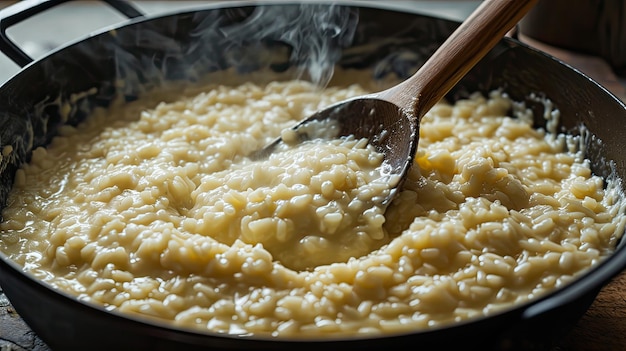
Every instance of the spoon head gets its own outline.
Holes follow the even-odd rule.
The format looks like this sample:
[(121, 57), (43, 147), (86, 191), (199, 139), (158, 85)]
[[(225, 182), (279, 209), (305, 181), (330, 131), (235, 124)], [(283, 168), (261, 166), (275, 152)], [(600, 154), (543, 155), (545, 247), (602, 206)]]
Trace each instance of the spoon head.
[[(417, 147), (419, 135), (419, 120), (411, 113), (388, 101), (371, 96), (365, 96), (341, 102), (319, 111), (296, 125), (291, 129), (290, 134), (296, 136), (300, 142), (316, 138), (335, 138), (345, 136), (353, 136), (358, 139), (367, 138), (370, 145), (383, 155), (383, 172), (389, 175), (390, 181), (396, 182), (387, 197), (382, 201), (382, 205), (387, 205), (397, 195), (407, 176), (414, 159)], [(283, 138), (279, 138), (266, 147), (252, 154), (249, 158), (260, 159), (269, 156), (279, 144), (283, 142)], [(318, 127), (331, 124), (333, 132), (320, 132)]]

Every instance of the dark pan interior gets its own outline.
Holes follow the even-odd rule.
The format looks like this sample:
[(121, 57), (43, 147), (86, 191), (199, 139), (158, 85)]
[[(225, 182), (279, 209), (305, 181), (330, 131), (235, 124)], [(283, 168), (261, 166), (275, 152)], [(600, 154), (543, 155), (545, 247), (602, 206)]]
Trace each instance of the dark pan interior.
[[(106, 106), (118, 96), (131, 101), (143, 92), (173, 80), (196, 80), (210, 72), (231, 68), (243, 73), (266, 68), (281, 72), (300, 64), (292, 59), (293, 48), (275, 33), (270, 33), (262, 40), (251, 40), (233, 29), (263, 9), (270, 10), (278, 6), (293, 11), (301, 10), (300, 6), (284, 4), (198, 10), (139, 21), (91, 37), (59, 50), (29, 66), (0, 88), (0, 147), (11, 145), (14, 152), (0, 162), (0, 205), (5, 203), (17, 167), (29, 159), (32, 148), (47, 144), (62, 124), (78, 124), (97, 106)], [(466, 349), (543, 349), (570, 328), (587, 308), (603, 284), (626, 266), (626, 254), (621, 246), (608, 261), (561, 293), (551, 294), (536, 304), (526, 305), (496, 316), (439, 330), (380, 338), (319, 341), (305, 345), (259, 338), (235, 338), (198, 334), (122, 317), (82, 303), (51, 290), (22, 273), (16, 265), (4, 258), (0, 262), (0, 284), (22, 317), (52, 347), (59, 350), (82, 349), (103, 349), (163, 350), (182, 346), (186, 350), (210, 347), (233, 349), (353, 348), (358, 349), (419, 345), (424, 349), (462, 346)], [(502, 87), (514, 100), (524, 101), (534, 109), (537, 127), (544, 127), (543, 105), (530, 98), (532, 94), (548, 97), (562, 113), (560, 129), (578, 135), (583, 124), (593, 135), (585, 140), (593, 171), (606, 178), (613, 170), (623, 179), (626, 175), (626, 128), (622, 127), (626, 114), (626, 107), (595, 82), (567, 66), (512, 39), (505, 39), (448, 94), (452, 101), (476, 91), (486, 92)], [(342, 6), (347, 21), (357, 23), (351, 42), (339, 37), (332, 45), (343, 49), (335, 64), (347, 68), (365, 69), (377, 65), (377, 75), (394, 74), (404, 78), (412, 73), (459, 24), (455, 22), (414, 14), (364, 7)], [(70, 107), (69, 113), (64, 113), (63, 104)], [(76, 95), (96, 87), (83, 96)]]

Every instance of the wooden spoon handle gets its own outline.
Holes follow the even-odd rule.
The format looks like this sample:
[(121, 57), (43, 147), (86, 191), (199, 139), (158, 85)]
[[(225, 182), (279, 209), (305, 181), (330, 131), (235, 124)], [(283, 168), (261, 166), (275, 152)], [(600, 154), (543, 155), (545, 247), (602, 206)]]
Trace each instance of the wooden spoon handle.
[(484, 0), (481, 4), (452, 34), (414, 75), (399, 85), (381, 93), (381, 97), (401, 106), (411, 108), (417, 118), (421, 118), (430, 108), (448, 93), (450, 89), (496, 45), (499, 41), (535, 4), (539, 0)]

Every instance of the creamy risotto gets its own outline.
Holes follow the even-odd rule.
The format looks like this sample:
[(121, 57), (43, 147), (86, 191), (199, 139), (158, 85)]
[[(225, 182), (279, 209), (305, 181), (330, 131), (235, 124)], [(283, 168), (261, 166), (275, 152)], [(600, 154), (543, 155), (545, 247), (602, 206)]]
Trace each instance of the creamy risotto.
[(617, 183), (593, 175), (575, 140), (533, 129), (527, 118), (506, 116), (514, 105), (504, 94), (495, 92), (488, 97), (477, 95), (453, 104), (439, 103), (422, 120), (418, 153), (405, 188), (385, 212), (376, 202), (389, 191), (390, 184), (380, 170), (382, 158), (363, 141), (352, 138), (309, 142), (285, 148), (265, 160), (252, 161), (245, 156), (262, 147), (301, 118), (328, 104), (367, 92), (358, 85), (320, 90), (301, 80), (260, 85), (216, 86), (189, 89), (173, 102), (150, 103), (161, 96), (96, 111), (92, 119), (77, 127), (64, 127), (48, 148), (36, 148), (31, 161), (18, 171), (1, 226), (1, 249), (29, 272), (57, 288), (113, 310), (171, 321), (175, 325), (232, 334), (255, 334), (294, 337), (335, 334), (375, 334), (429, 328), (488, 315), (559, 288), (611, 253), (624, 228), (624, 209)]

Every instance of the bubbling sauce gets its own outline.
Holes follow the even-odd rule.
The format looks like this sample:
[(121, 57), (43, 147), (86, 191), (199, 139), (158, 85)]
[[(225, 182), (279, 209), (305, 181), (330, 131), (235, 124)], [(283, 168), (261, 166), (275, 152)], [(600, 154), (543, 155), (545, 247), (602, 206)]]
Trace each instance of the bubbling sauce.
[(535, 129), (527, 119), (506, 116), (513, 103), (500, 91), (485, 97), (478, 94), (450, 105), (442, 100), (422, 119), (418, 152), (407, 183), (385, 212), (376, 203), (393, 185), (379, 169), (383, 158), (364, 141), (351, 138), (307, 142), (283, 148), (265, 160), (252, 161), (246, 157), (307, 115), (329, 104), (369, 92), (357, 85), (319, 89), (303, 81), (193, 88), (163, 103), (159, 94), (97, 112), (79, 127), (64, 127), (48, 147), (34, 150), (32, 160), (18, 170), (0, 228), (0, 249), (30, 274), (76, 297), (126, 313), (170, 321), (173, 325), (220, 333), (304, 337), (330, 335), (371, 335), (435, 327), (489, 315), (560, 288), (611, 254), (625, 226), (624, 206), (618, 182), (595, 176), (572, 138)]

